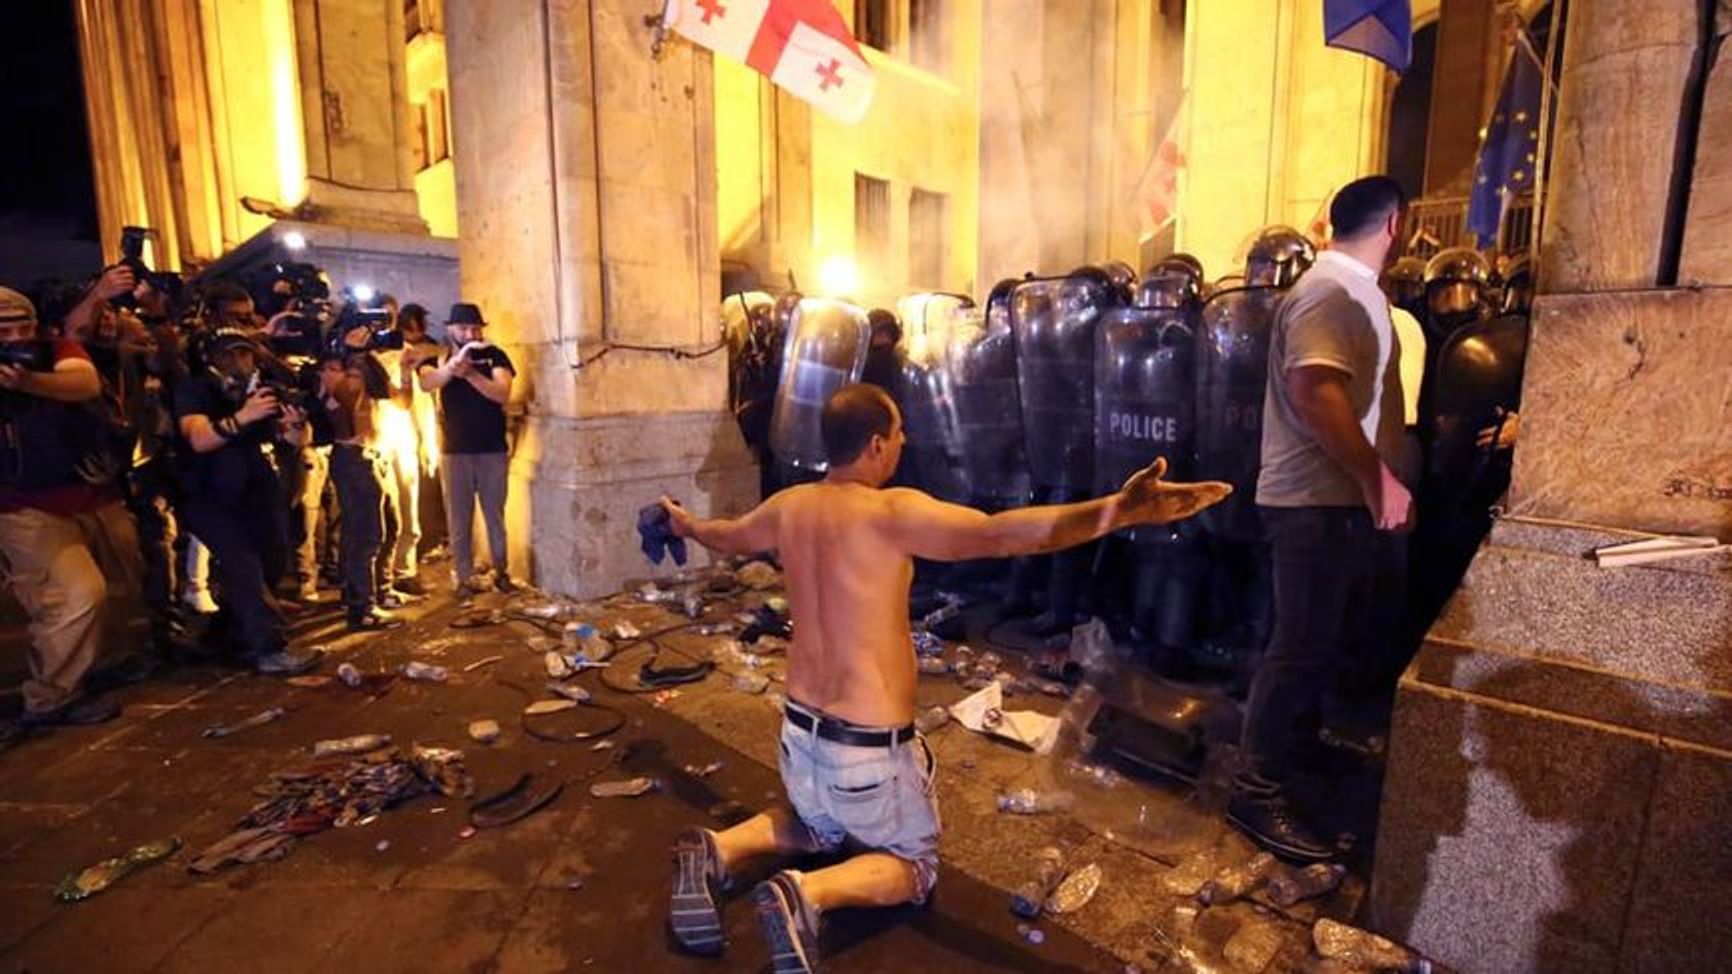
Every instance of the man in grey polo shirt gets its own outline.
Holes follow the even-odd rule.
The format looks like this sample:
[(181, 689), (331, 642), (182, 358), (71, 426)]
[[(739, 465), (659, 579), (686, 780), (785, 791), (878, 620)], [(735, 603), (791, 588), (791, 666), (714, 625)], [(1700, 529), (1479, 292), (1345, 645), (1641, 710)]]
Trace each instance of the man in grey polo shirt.
[(1271, 341), (1257, 500), (1271, 546), (1276, 615), (1269, 645), (1252, 682), (1241, 744), (1245, 764), (1236, 780), (1228, 818), (1266, 848), (1286, 858), (1310, 862), (1330, 858), (1334, 849), (1292, 814), (1284, 795), (1285, 753), (1300, 717), (1317, 704), (1369, 616), (1377, 533), (1407, 529), (1411, 508), (1410, 494), (1390, 468), (1401, 448), (1403, 413), (1399, 346), (1377, 278), (1397, 238), (1405, 200), (1397, 183), (1374, 175), (1343, 186), (1331, 204), (1332, 245), (1290, 291), (1278, 311)]

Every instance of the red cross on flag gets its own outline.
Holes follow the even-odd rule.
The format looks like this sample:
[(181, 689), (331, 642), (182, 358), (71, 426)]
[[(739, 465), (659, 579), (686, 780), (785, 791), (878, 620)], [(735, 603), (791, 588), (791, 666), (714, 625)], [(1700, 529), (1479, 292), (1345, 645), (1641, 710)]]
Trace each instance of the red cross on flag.
[(783, 88), (844, 123), (858, 122), (869, 108), (875, 91), (875, 78), (841, 14), (829, 0), (668, 0), (663, 20), (670, 28), (697, 44), (750, 66)]
[(1135, 189), (1132, 207), (1138, 219), (1140, 233), (1145, 236), (1158, 233), (1178, 217), (1178, 183), (1180, 171), (1186, 167), (1186, 159), (1181, 146), (1184, 135), (1184, 120), (1188, 99), (1181, 95), (1180, 108), (1153, 152)]

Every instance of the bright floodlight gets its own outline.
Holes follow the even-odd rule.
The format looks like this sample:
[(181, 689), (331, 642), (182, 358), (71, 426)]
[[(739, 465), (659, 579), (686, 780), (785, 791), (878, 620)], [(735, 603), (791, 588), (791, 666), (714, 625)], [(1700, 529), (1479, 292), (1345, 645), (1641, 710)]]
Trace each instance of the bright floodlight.
[(286, 249), (293, 251), (300, 251), (305, 249), (307, 245), (307, 240), (302, 232), (290, 230), (284, 233), (280, 239)]
[(372, 302), (376, 295), (375, 289), (371, 286), (367, 284), (358, 284), (353, 287), (352, 292), (354, 296), (359, 303), (364, 305)]
[(859, 274), (854, 261), (848, 257), (839, 255), (830, 258), (823, 263), (819, 271), (819, 284), (824, 294), (833, 297), (849, 297), (854, 296), (859, 286)]

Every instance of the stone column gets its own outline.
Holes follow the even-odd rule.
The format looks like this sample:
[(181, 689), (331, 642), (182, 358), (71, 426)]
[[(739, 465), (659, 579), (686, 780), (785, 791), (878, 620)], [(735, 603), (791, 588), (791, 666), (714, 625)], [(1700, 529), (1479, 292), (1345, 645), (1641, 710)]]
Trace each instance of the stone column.
[(611, 347), (617, 342), (703, 352), (719, 340), (719, 270), (715, 232), (712, 89), (708, 56), (675, 42), (659, 62), (650, 58), (642, 4), (624, 0), (449, 0), (447, 17), (464, 297), (479, 303), (520, 370), (513, 405), (515, 439), (510, 516), (512, 570), (551, 590), (586, 596), (612, 590), (626, 577), (650, 574), (634, 535), (636, 509), (666, 491), (702, 511), (737, 512), (755, 499), (756, 474), (725, 405), (726, 352), (691, 358)]
[[(1732, 537), (1732, 289), (1655, 288), (1671, 204), (1674, 153), (1700, 28), (1695, 0), (1572, 0), (1537, 300), (1532, 320), (1509, 516), (1500, 519), (1398, 687), (1373, 877), (1375, 924), (1461, 972), (1695, 971), (1722, 968), (1732, 947), (1732, 848), (1714, 823), (1732, 799), (1732, 560), (1723, 551), (1637, 567), (1597, 568), (1592, 550), (1659, 532)], [(1707, 227), (1732, 208), (1721, 119), (1709, 113), (1684, 227)], [(1732, 283), (1723, 251), (1700, 235), (1685, 257), (1709, 283)], [(1718, 64), (1709, 91), (1724, 91), (1729, 64)]]
[(425, 235), (429, 231), (419, 212), (411, 168), (412, 143), (416, 136), (409, 114), (405, 68), (405, 27), (402, 0), (294, 0), (296, 54), (303, 111), (307, 168), (307, 194), (299, 213), (308, 220), (383, 231)]

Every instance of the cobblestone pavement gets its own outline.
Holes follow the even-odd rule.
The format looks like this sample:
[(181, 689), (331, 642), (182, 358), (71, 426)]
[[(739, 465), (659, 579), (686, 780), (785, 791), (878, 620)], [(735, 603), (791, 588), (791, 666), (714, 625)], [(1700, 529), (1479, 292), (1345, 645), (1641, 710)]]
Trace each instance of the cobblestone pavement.
[[(300, 639), (330, 648), (325, 675), (347, 660), (366, 672), (390, 673), (412, 659), (449, 667), (445, 684), (396, 680), (377, 697), (333, 682), (302, 687), (209, 664), (179, 667), (118, 691), (125, 713), (116, 722), (24, 740), (0, 755), (0, 967), (37, 972), (350, 969), (374, 971), (762, 970), (767, 961), (747, 904), (737, 896), (725, 910), (730, 952), (719, 961), (683, 957), (670, 946), (664, 926), (668, 842), (685, 825), (714, 822), (721, 801), (753, 809), (780, 797), (773, 761), (779, 658), (751, 668), (730, 653), (707, 679), (663, 695), (618, 692), (591, 670), (578, 680), (625, 719), (609, 750), (591, 751), (592, 742), (554, 743), (526, 734), (517, 714), (530, 700), (545, 698), (544, 626), (516, 619), (463, 629), (449, 596), (435, 596), (402, 631), (378, 635), (342, 636), (333, 613), (308, 619)], [(1307, 927), (1314, 915), (1350, 916), (1363, 891), (1355, 880), (1325, 901), (1279, 912), (1258, 898), (1196, 911), (1182, 876), (1201, 854), (1230, 865), (1252, 854), (1203, 799), (1132, 782), (1083, 799), (1073, 813), (1022, 817), (997, 814), (994, 800), (1003, 789), (1054, 785), (1053, 762), (950, 724), (929, 735), (940, 762), (944, 871), (930, 908), (839, 912), (827, 920), (825, 970), (1065, 971), (1312, 970)], [(184, 868), (193, 853), (226, 834), (270, 773), (303, 763), (311, 741), (362, 733), (462, 748), (482, 794), (504, 788), (526, 771), (568, 783), (558, 801), (516, 824), (462, 838), (465, 802), (426, 795), (384, 812), (370, 823), (306, 836), (282, 859), (197, 877)], [(1008, 910), (1006, 891), (1027, 878), (1036, 849), (1057, 844), (1073, 863), (1098, 862), (1105, 877), (1094, 901), (1076, 913), (1041, 920), (1037, 945)], [(183, 839), (183, 851), (79, 905), (56, 904), (51, 891), (65, 873), (165, 835)], [(650, 634), (688, 622), (662, 605), (622, 597), (578, 607), (578, 617), (609, 630), (623, 620)], [(730, 637), (684, 629), (660, 637), (663, 667), (710, 655)], [(590, 781), (639, 774), (657, 776), (663, 790), (635, 799), (592, 799)], [(214, 741), (199, 732), (275, 706), (288, 710), (283, 719)], [(606, 680), (631, 685), (651, 646), (622, 649)], [(925, 677), (921, 705), (948, 704), (966, 693), (952, 678)], [(609, 714), (585, 707), (547, 721), (560, 731), (598, 726)], [(482, 717), (499, 721), (504, 734), (490, 746), (468, 740), (466, 726)], [(480, 609), (532, 609), (546, 600), (484, 596)], [(1020, 694), (1006, 706), (1057, 713), (1062, 700)], [(749, 693), (744, 671), (771, 676), (769, 689)], [(732, 617), (736, 604), (712, 603), (709, 619)], [(721, 770), (702, 777), (688, 770), (720, 761)]]

